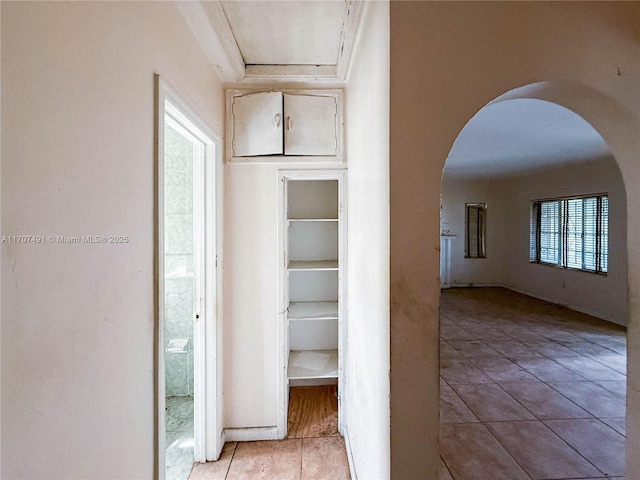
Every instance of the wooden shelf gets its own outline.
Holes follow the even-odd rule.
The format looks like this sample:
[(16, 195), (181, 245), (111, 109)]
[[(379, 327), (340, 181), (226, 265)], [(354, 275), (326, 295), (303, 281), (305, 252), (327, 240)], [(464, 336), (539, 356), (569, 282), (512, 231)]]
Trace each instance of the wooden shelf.
[(328, 270), (338, 270), (338, 260), (322, 260), (320, 261), (290, 261), (288, 266), (288, 270), (293, 271), (301, 271), (305, 270), (309, 271)]
[(338, 222), (338, 218), (289, 218), (288, 221), (291, 222)]
[(338, 354), (337, 350), (292, 350), (289, 355), (288, 368), (288, 378), (292, 380), (328, 378), (338, 378)]
[(338, 318), (338, 302), (291, 302), (288, 311), (288, 320), (320, 320), (325, 319), (329, 320)]

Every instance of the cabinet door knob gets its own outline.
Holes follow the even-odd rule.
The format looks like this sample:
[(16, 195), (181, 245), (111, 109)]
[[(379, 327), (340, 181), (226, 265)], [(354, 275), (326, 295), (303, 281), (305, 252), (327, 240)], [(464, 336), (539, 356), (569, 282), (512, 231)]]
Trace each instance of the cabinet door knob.
[(292, 121), (291, 116), (288, 116), (287, 119), (287, 130), (291, 130), (292, 128)]
[(281, 115), (280, 113), (276, 113), (275, 116), (275, 123), (276, 127), (279, 127), (280, 125), (281, 119)]

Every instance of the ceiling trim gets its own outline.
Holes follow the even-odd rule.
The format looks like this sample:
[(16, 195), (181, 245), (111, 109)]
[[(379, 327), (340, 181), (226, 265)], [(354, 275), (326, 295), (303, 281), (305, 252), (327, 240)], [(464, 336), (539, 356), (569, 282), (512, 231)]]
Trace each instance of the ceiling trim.
[(234, 82), (242, 80), (245, 74), (245, 64), (220, 2), (215, 0), (206, 2), (206, 10), (202, 1), (176, 1), (183, 16), (219, 77), (224, 82)]
[(244, 80), (272, 80), (275, 78), (284, 80), (299, 79), (303, 79), (307, 80), (311, 79), (326, 80), (337, 79), (337, 67), (334, 65), (246, 65)]
[(347, 9), (341, 35), (341, 43), (339, 55), (337, 63), (337, 74), (338, 78), (344, 81), (346, 80), (352, 55), (354, 48), (359, 26), (361, 22), (364, 0), (348, 0), (346, 8)]

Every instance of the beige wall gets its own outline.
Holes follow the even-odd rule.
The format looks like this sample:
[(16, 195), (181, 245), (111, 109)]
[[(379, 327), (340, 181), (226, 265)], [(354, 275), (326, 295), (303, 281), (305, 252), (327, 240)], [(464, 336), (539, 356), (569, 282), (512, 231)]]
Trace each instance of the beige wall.
[[(640, 5), (636, 3), (585, 3), (391, 2), (391, 126), (390, 130), (391, 264), (391, 468), (392, 478), (437, 478), (438, 403), (439, 199), (441, 171), (451, 145), (467, 121), (485, 104), (510, 89), (544, 80), (562, 80), (587, 86), (584, 90), (570, 85), (553, 90), (557, 102), (575, 110), (603, 135), (620, 165), (627, 188), (627, 205), (638, 204), (638, 123), (640, 56), (639, 43)], [(640, 314), (637, 252), (629, 250), (630, 313), (629, 334), (629, 412), (636, 412), (640, 404), (640, 371), (633, 366), (640, 363)], [(640, 477), (640, 460), (632, 452), (640, 450), (640, 417), (632, 413), (628, 422), (628, 478)], [(640, 217), (629, 208), (628, 239), (638, 238)]]
[(365, 479), (389, 478), (389, 195), (388, 189), (389, 55), (389, 6), (387, 2), (370, 2), (365, 11), (365, 23), (357, 42), (347, 86), (346, 98), (348, 178), (348, 238), (347, 301), (346, 392), (342, 392), (346, 407), (346, 427), (356, 478)]
[(128, 235), (129, 242), (121, 245), (55, 244), (2, 244), (2, 402), (2, 478), (41, 479), (152, 478), (154, 470), (154, 164), (154, 73), (158, 73), (221, 137), (223, 132), (222, 86), (173, 2), (131, 3), (60, 3), (2, 2), (2, 235)]

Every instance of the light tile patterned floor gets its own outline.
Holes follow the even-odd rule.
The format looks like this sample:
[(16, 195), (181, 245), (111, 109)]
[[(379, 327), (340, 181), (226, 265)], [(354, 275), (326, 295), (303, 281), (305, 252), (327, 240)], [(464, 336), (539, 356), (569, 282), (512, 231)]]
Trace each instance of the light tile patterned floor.
[(170, 396), (166, 398), (166, 410), (165, 415), (166, 437), (165, 461), (166, 469), (165, 476), (166, 480), (186, 480), (189, 476), (193, 465), (194, 453), (193, 396)]
[(624, 478), (626, 371), (626, 329), (585, 315), (500, 288), (446, 289), (441, 296), (441, 360), (440, 431), (441, 480), (595, 479)]
[(279, 441), (231, 442), (225, 444), (221, 457), (218, 461), (195, 465), (189, 479), (196, 480), (350, 480), (349, 471), (343, 438), (336, 436), (298, 439), (288, 439)]

